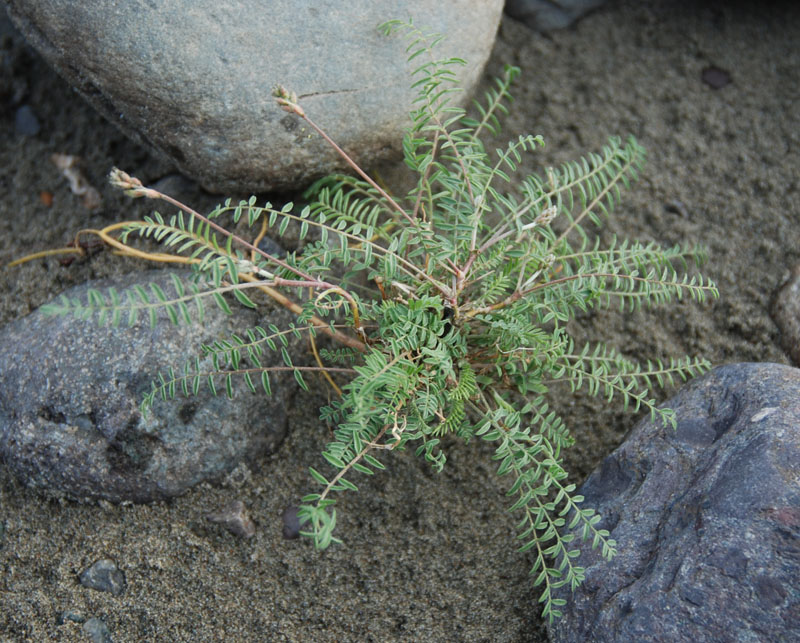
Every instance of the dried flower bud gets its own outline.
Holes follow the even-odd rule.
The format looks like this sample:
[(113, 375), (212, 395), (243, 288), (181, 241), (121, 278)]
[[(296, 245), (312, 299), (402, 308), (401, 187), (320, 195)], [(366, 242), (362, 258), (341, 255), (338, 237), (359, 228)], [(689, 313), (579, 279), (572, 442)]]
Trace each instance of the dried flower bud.
[(557, 206), (552, 205), (541, 212), (537, 217), (535, 221), (537, 225), (543, 226), (547, 225), (557, 216), (558, 210)]
[(277, 86), (273, 89), (272, 94), (276, 99), (279, 106), (287, 112), (296, 114), (302, 117), (306, 115), (304, 111), (297, 103), (298, 99), (296, 93), (292, 92), (281, 86)]
[(142, 194), (143, 186), (140, 180), (115, 167), (109, 174), (109, 182), (115, 187), (124, 190), (128, 196), (134, 197), (145, 196)]
[(157, 199), (162, 197), (162, 194), (153, 189), (144, 187), (141, 181), (135, 177), (132, 177), (125, 172), (117, 168), (113, 168), (109, 175), (109, 182), (115, 187), (124, 190), (126, 195), (135, 198), (141, 197)]

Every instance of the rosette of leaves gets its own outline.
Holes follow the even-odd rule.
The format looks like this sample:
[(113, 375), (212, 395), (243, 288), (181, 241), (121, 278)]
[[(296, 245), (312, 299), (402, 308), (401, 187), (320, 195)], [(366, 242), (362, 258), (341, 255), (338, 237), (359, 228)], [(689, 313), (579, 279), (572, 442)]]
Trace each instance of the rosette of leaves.
[[(322, 451), (324, 464), (309, 471), (320, 489), (305, 496), (298, 512), (306, 535), (321, 549), (335, 541), (336, 494), (356, 489), (355, 474), (370, 475), (386, 467), (385, 452), (411, 448), (439, 471), (447, 462), (439, 440), (446, 434), (493, 443), (498, 475), (508, 479), (509, 510), (518, 518), (519, 549), (533, 556), (532, 574), (547, 618), (559, 617), (563, 600), (552, 597), (553, 588), (564, 585), (574, 588), (584, 579), (574, 542), (576, 532), (611, 559), (616, 545), (591, 508), (583, 507), (562, 463), (562, 451), (579, 439), (563, 424), (547, 395), (557, 382), (659, 417), (667, 427), (675, 422), (672, 411), (658, 407), (648, 390), (702, 373), (709, 365), (705, 360), (687, 357), (638, 365), (607, 345), (576, 345), (566, 327), (577, 311), (614, 304), (633, 309), (687, 296), (699, 301), (718, 292), (712, 282), (684, 270), (704, 258), (700, 249), (622, 241), (602, 247), (588, 236), (585, 225), (599, 226), (642, 167), (644, 152), (634, 139), (612, 139), (600, 152), (519, 180), (513, 177), (522, 158), (544, 144), (540, 136), (522, 135), (502, 149), (490, 151), (483, 139), (497, 134), (518, 69), (509, 66), (469, 117), (453, 100), (458, 89), (454, 70), (463, 60), (435, 58), (438, 38), (404, 22), (383, 24), (384, 32), (405, 31), (417, 96), (403, 143), (405, 163), (416, 178), (415, 187), (404, 197), (389, 195), (318, 127), (291, 92), (278, 87), (274, 93), (279, 104), (328, 140), (351, 166), (355, 174), (328, 177), (311, 187), (312, 203), (301, 209), (229, 201), (205, 216), (115, 169), (111, 180), (132, 195), (164, 200), (177, 208), (177, 214), (127, 223), (104, 240), (125, 252), (139, 235), (161, 242), (166, 252), (146, 258), (190, 262), (195, 277), (185, 283), (176, 279), (173, 291), (137, 289), (127, 296), (93, 291), (86, 302), (62, 300), (46, 308), (52, 314), (96, 315), (117, 323), (165, 308), (174, 323), (197, 321), (209, 297), (230, 313), (230, 299), (254, 308), (262, 292), (298, 313), (293, 328), (258, 327), (205, 347), (182, 367), (162, 374), (141, 404), (146, 412), (156, 399), (196, 393), (202, 387), (230, 392), (238, 379), (250, 389), (270, 392), (269, 372), (291, 368), (304, 387), (303, 372), (317, 371), (340, 380), (339, 397), (321, 410), (321, 418), (334, 427), (333, 439)], [(255, 230), (265, 226), (280, 236), (293, 224), (306, 245), (284, 258), (271, 255), (231, 230), (242, 221)], [(321, 351), (314, 366), (297, 366), (285, 347), (288, 334), (330, 335), (340, 347)], [(278, 365), (264, 356), (270, 351), (282, 355)]]

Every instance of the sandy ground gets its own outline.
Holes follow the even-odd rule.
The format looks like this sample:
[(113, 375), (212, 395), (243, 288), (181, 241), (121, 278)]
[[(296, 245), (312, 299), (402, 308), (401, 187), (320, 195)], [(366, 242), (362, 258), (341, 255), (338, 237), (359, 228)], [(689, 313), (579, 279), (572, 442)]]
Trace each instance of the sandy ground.
[[(362, 491), (341, 501), (339, 534), (347, 543), (319, 554), (306, 542), (281, 539), (281, 510), (308, 490), (307, 466), (317, 464), (327, 430), (315, 418), (314, 399), (293, 410), (291, 434), (276, 454), (263, 458), (256, 469), (220, 485), (203, 485), (175, 501), (145, 506), (86, 505), (51, 499), (22, 487), (0, 464), (0, 641), (84, 640), (79, 620), (94, 617), (105, 621), (115, 641), (277, 640), (298, 641), (537, 641), (545, 639), (527, 570), (531, 561), (515, 551), (514, 529), (485, 444), (451, 445), (447, 469), (438, 476), (410, 454), (396, 455), (388, 473), (360, 483)], [(795, 3), (632, 1), (612, 3), (569, 30), (543, 37), (505, 19), (487, 73), (497, 73), (506, 61), (523, 67), (515, 108), (504, 129), (508, 139), (525, 132), (543, 134), (549, 146), (527, 165), (532, 169), (570, 159), (600, 146), (609, 134), (634, 134), (650, 153), (643, 176), (601, 234), (658, 241), (707, 245), (710, 259), (703, 271), (720, 285), (721, 299), (701, 305), (683, 302), (660, 310), (624, 315), (609, 311), (580, 317), (573, 328), (577, 336), (607, 342), (635, 358), (702, 354), (717, 364), (744, 361), (789, 362), (767, 310), (774, 293), (800, 258), (800, 7)], [(105, 185), (104, 176), (116, 164), (150, 183), (171, 173), (171, 167), (128, 141), (97, 116), (0, 20), (0, 190), (0, 263), (39, 249), (64, 245), (76, 230), (143, 214), (144, 204), (125, 200)], [(52, 259), (0, 271), (0, 324), (22, 316), (73, 284), (137, 267), (102, 253), (88, 262), (64, 267)], [(596, 400), (566, 396), (554, 401), (580, 440), (568, 459), (578, 481), (622, 440), (636, 418)], [(87, 178), (103, 192), (104, 208), (87, 213), (48, 159), (54, 151), (83, 157)], [(206, 513), (235, 498), (245, 501), (259, 527), (253, 540), (241, 540), (203, 519)], [(127, 590), (119, 597), (81, 587), (77, 575), (102, 556), (113, 558), (126, 575)], [(37, 136), (24, 136), (15, 131), (15, 110), (22, 102), (31, 106), (42, 126)], [(711, 65), (729, 72), (732, 83), (718, 90), (705, 85), (700, 74)], [(217, 200), (189, 185), (187, 199), (201, 208)], [(41, 192), (53, 194), (52, 206), (42, 202)]]

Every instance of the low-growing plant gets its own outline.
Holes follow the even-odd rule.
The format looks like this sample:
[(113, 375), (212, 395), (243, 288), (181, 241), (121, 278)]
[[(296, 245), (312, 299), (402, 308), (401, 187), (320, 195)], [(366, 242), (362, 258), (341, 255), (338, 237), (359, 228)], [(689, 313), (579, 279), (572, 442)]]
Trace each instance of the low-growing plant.
[[(86, 303), (62, 297), (45, 311), (133, 323), (144, 312), (155, 322), (157, 308), (164, 308), (174, 323), (201, 316), (208, 296), (229, 313), (229, 295), (247, 308), (259, 305), (252, 295), (258, 289), (298, 314), (293, 328), (257, 327), (206, 346), (181, 369), (160, 374), (141, 405), (145, 413), (157, 398), (196, 394), (203, 386), (231, 394), (236, 377), (252, 390), (270, 391), (269, 372), (290, 369), (304, 388), (303, 373), (316, 371), (326, 376), (340, 395), (321, 410), (321, 418), (334, 427), (333, 439), (321, 453), (333, 473), (313, 468), (309, 472), (321, 489), (304, 497), (299, 510), (303, 531), (321, 549), (336, 541), (336, 493), (355, 489), (352, 473), (371, 474), (386, 467), (380, 453), (412, 447), (439, 472), (447, 460), (440, 441), (445, 434), (493, 443), (498, 475), (508, 478), (509, 510), (518, 517), (519, 550), (532, 553), (534, 584), (542, 587), (543, 616), (557, 617), (564, 602), (552, 590), (564, 584), (574, 589), (584, 578), (574, 541), (576, 531), (610, 560), (617, 546), (592, 508), (584, 508), (564, 468), (561, 452), (575, 441), (547, 394), (556, 382), (648, 412), (667, 426), (676, 424), (673, 411), (657, 407), (648, 390), (707, 370), (707, 361), (688, 357), (639, 365), (603, 344), (577, 346), (566, 327), (577, 312), (618, 302), (626, 310), (686, 296), (699, 300), (718, 293), (712, 282), (684, 273), (688, 260), (700, 262), (702, 250), (623, 241), (602, 248), (584, 229), (589, 222), (598, 227), (642, 166), (645, 153), (634, 139), (611, 139), (602, 152), (518, 180), (513, 177), (523, 156), (544, 144), (540, 136), (525, 135), (490, 153), (482, 138), (497, 134), (518, 69), (509, 65), (471, 117), (453, 103), (459, 59), (437, 60), (433, 49), (439, 38), (406, 23), (390, 22), (381, 27), (387, 34), (399, 29), (409, 34), (409, 60), (420, 61), (413, 74), (418, 93), (403, 142), (404, 160), (417, 182), (406, 197), (394, 196), (371, 178), (315, 124), (291, 92), (278, 87), (273, 94), (281, 108), (303, 120), (335, 148), (356, 174), (330, 176), (311, 187), (312, 202), (297, 212), (291, 203), (277, 209), (251, 200), (221, 205), (206, 216), (115, 169), (110, 180), (132, 196), (164, 200), (179, 210), (168, 218), (158, 214), (96, 232), (118, 250), (153, 259), (191, 263), (194, 278), (174, 281), (175, 293), (139, 288), (123, 298), (115, 291), (92, 291)], [(282, 259), (231, 231), (238, 222), (282, 236), (293, 223), (306, 245)], [(312, 338), (323, 332), (339, 343), (338, 348), (316, 351), (316, 366), (295, 366), (283, 340), (291, 333)], [(133, 248), (137, 236), (159, 241), (167, 251), (156, 255)], [(280, 353), (282, 365), (266, 357), (269, 351)], [(339, 388), (330, 375), (348, 380)]]

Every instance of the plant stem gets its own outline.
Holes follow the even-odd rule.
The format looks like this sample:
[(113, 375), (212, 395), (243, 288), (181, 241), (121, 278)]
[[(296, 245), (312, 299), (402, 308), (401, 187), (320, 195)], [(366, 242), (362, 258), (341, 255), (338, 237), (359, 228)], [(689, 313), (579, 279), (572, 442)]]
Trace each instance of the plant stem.
[(394, 210), (407, 220), (410, 224), (415, 224), (415, 220), (382, 188), (334, 141), (329, 137), (323, 129), (319, 126), (296, 104), (290, 102), (290, 105), (300, 108), (290, 110), (302, 118), (316, 131), (321, 135), (324, 139), (347, 163), (353, 169), (391, 205)]
[[(361, 460), (366, 453), (374, 448), (373, 444), (367, 444), (344, 468), (340, 470), (332, 480), (328, 484), (321, 495), (317, 500), (317, 504), (324, 500), (338, 480), (342, 478), (347, 471), (356, 463)], [(384, 435), (388, 428), (388, 424), (381, 429), (372, 442), (376, 442)]]
[(219, 233), (231, 238), (241, 245), (250, 250), (257, 253), (267, 259), (307, 280), (314, 281), (313, 277), (296, 268), (291, 266), (278, 258), (263, 251), (244, 239), (222, 227), (188, 206), (173, 198), (156, 190), (148, 188), (147, 192), (158, 196), (151, 196), (151, 198), (158, 198), (164, 200), (181, 209), (188, 214), (197, 218), (210, 226)]

